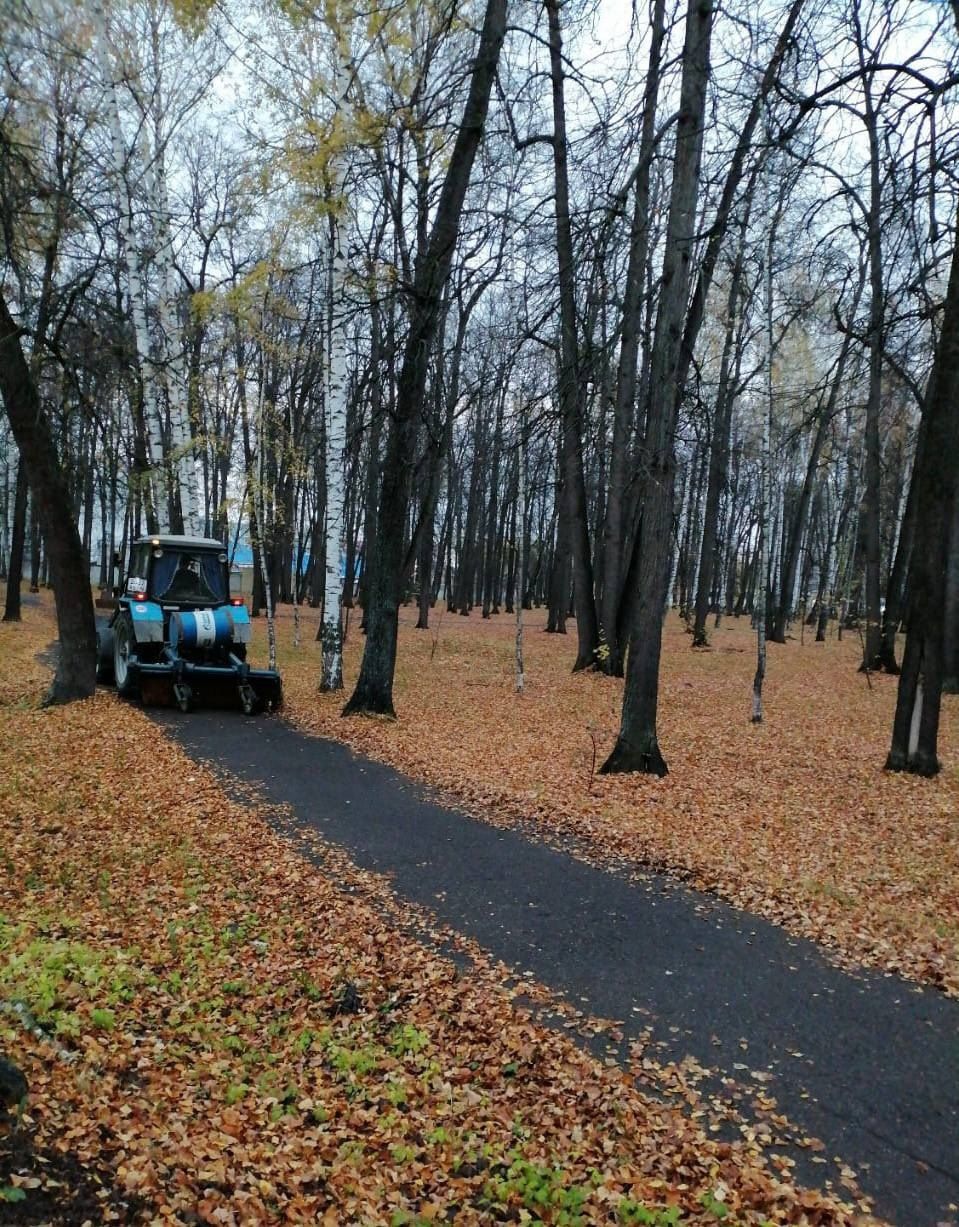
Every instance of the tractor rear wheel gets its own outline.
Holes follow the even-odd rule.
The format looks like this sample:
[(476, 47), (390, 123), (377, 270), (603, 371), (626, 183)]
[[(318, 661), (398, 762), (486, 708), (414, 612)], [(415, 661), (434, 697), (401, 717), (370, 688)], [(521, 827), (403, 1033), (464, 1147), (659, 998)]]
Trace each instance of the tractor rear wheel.
[(135, 697), (138, 692), (138, 671), (135, 660), (135, 641), (131, 619), (127, 613), (119, 614), (113, 628), (114, 642), (114, 675), (118, 694), (125, 698)]

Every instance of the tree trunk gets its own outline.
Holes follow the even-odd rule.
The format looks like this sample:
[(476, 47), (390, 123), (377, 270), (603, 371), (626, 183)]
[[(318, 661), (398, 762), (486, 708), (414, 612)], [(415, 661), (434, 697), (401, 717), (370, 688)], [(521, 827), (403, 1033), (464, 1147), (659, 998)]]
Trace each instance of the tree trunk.
[(37, 390), (21, 347), (18, 330), (4, 299), (0, 296), (0, 388), (10, 425), (29, 478), (35, 509), (39, 509), (45, 527), (47, 551), (55, 597), (60, 647), (55, 677), (45, 700), (47, 704), (65, 703), (93, 695), (95, 687), (96, 651), (94, 611), (92, 594), (77, 527), (70, 510), (70, 498), (46, 416), (43, 414)]
[(125, 169), (127, 156), (123, 135), (116, 81), (113, 72), (107, 47), (107, 22), (102, 0), (94, 0), (89, 9), (95, 25), (94, 48), (105, 92), (117, 199), (120, 211), (120, 226), (127, 272), (127, 283), (136, 353), (142, 389), (142, 403), (150, 465), (143, 486), (149, 531), (168, 532), (170, 526), (165, 463), (157, 383), (157, 371), (152, 359), (147, 319), (146, 290), (137, 248), (132, 205)]
[(907, 635), (887, 769), (934, 775), (939, 769), (937, 743), (944, 661), (946, 581), (957, 494), (956, 457), (959, 453), (959, 243), (953, 253), (942, 323), (923, 414), (925, 421), (925, 439), (914, 468), (912, 481), (918, 483), (915, 540), (908, 573)]
[(880, 143), (877, 117), (872, 96), (872, 70), (867, 72), (863, 39), (857, 6), (853, 6), (853, 20), (856, 28), (865, 118), (870, 157), (870, 191), (867, 217), (867, 252), (871, 298), (868, 331), (868, 385), (865, 410), (865, 443), (864, 483), (860, 514), (860, 526), (865, 567), (865, 629), (861, 670), (866, 671), (878, 668), (881, 662), (881, 477), (880, 421), (885, 313), (882, 241), (882, 195), (881, 180), (883, 152)]
[(643, 291), (648, 255), (651, 164), (655, 145), (655, 123), (660, 81), (662, 48), (665, 35), (665, 0), (654, 0), (651, 24), (651, 39), (644, 96), (642, 125), (627, 269), (623, 293), (622, 327), (616, 381), (606, 512), (603, 528), (603, 587), (600, 615), (601, 634), (605, 642), (604, 671), (611, 676), (623, 676), (625, 644), (618, 633), (617, 620), (622, 594), (624, 544), (624, 521), (629, 446), (635, 410), (639, 340), (642, 328)]
[[(906, 581), (915, 533), (917, 483), (910, 477), (909, 486), (893, 563), (887, 584), (885, 608), (883, 612), (881, 641), (879, 655), (879, 668), (890, 674), (898, 674), (899, 668), (896, 658), (896, 636), (901, 622), (906, 592)], [(925, 416), (924, 414), (917, 433), (916, 452), (913, 464), (913, 474), (918, 467), (924, 443), (924, 430)]]
[(644, 451), (648, 459), (640, 533), (636, 615), (631, 632), (620, 733), (615, 747), (601, 769), (603, 773), (640, 771), (664, 776), (668, 769), (658, 744), (656, 722), (663, 614), (668, 576), (675, 468), (675, 428), (682, 393), (680, 349), (687, 303), (696, 230), (696, 211), (710, 58), (709, 54), (713, 15), (713, 0), (688, 0), (674, 168), (663, 262), (661, 296), (654, 337)]
[(952, 694), (959, 693), (959, 491), (955, 495), (948, 555), (944, 609), (943, 682), (943, 691)]
[(398, 383), (395, 415), (390, 424), (381, 490), (379, 530), (372, 549), (366, 643), (358, 682), (343, 712), (395, 715), (392, 694), (406, 546), (405, 535), (418, 416), (423, 400), (430, 355), (458, 235), (463, 206), (475, 156), (483, 136), (489, 101), (506, 27), (507, 0), (488, 0), (480, 41), (470, 80), (469, 93), (438, 203), (428, 246), (418, 248), (410, 307), (409, 329)]
[[(343, 173), (338, 157), (333, 166), (329, 220), (329, 358), (327, 369), (325, 474), (326, 478), (326, 532), (324, 554), (324, 593), (320, 635), (322, 655), (320, 692), (332, 692), (343, 688), (343, 624), (342, 613), (343, 579), (340, 562), (344, 524), (347, 399), (347, 341), (348, 335), (347, 264), (344, 240), (345, 223), (338, 216)], [(337, 115), (345, 103), (348, 73), (338, 56)]]
[(581, 408), (579, 401), (579, 358), (576, 332), (575, 271), (570, 211), (562, 45), (558, 0), (545, 0), (549, 32), (552, 92), (554, 178), (560, 312), (559, 395), (561, 415), (561, 454), (573, 573), (573, 593), (577, 627), (578, 649), (573, 671), (596, 666), (599, 640), (589, 536), (589, 525), (583, 466)]
[(706, 622), (716, 570), (717, 538), (721, 495), (728, 471), (732, 413), (739, 377), (741, 338), (737, 340), (738, 333), (737, 320), (745, 256), (745, 222), (750, 214), (747, 210), (732, 272), (726, 310), (726, 326), (717, 393), (717, 403), (710, 446), (707, 492), (704, 511), (698, 583), (695, 598), (695, 610), (692, 647), (707, 646)]
[(21, 457), (17, 471), (13, 518), (4, 615), (2, 621), (7, 622), (19, 622), (21, 618), (21, 587), (25, 549), (28, 482), (25, 463)]
[(490, 471), (489, 492), (484, 533), (486, 545), (482, 582), (482, 617), (487, 620), (498, 601), (495, 591), (497, 580), (495, 570), (496, 558), (495, 541), (498, 518), (499, 478), (500, 459), (503, 442), (503, 425), (505, 389), (498, 394), (493, 434), (491, 442), (492, 453)]
[[(785, 644), (786, 624), (791, 611), (792, 594), (799, 557), (800, 540), (807, 518), (816, 476), (828, 428), (836, 414), (836, 406), (845, 385), (845, 371), (852, 341), (851, 332), (846, 332), (831, 384), (827, 403), (818, 417), (813, 443), (806, 466), (800, 495), (790, 523), (784, 554), (782, 573), (771, 639), (778, 643)], [(857, 292), (851, 314), (854, 314), (861, 295)]]
[(547, 624), (546, 633), (566, 634), (566, 619), (570, 581), (570, 555), (568, 506), (565, 494), (565, 483), (562, 479), (562, 462), (557, 466), (558, 478), (554, 499), (555, 543), (549, 577)]

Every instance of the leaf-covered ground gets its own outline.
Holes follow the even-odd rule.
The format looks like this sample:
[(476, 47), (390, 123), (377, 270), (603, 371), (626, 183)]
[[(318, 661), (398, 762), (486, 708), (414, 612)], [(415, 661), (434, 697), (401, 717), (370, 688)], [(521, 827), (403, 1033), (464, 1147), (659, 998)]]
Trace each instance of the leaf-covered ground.
[[(671, 773), (665, 778), (594, 775), (615, 743), (623, 682), (590, 673), (570, 674), (576, 636), (545, 635), (542, 611), (526, 615), (526, 693), (514, 694), (513, 618), (464, 618), (433, 610), (431, 631), (415, 631), (413, 610), (402, 610), (396, 693), (398, 722), (340, 718), (342, 696), (318, 695), (319, 659), (312, 632), (316, 619), (303, 617), (302, 647), (292, 649), (292, 617), (284, 610), (279, 619), (280, 656), (290, 716), (304, 727), (330, 735), (482, 808), (493, 821), (534, 819), (546, 839), (579, 838), (602, 854), (668, 870), (830, 948), (842, 960), (886, 968), (959, 994), (959, 699), (944, 697), (940, 742), (944, 771), (934, 781), (884, 772), (898, 680), (856, 672), (862, 651), (855, 631), (818, 645), (809, 633), (783, 645), (769, 644), (764, 725), (750, 724), (755, 642), (746, 620), (728, 620), (711, 634), (711, 649), (693, 652), (678, 616), (669, 615), (664, 644), (659, 733)], [(356, 676), (363, 636), (351, 629), (346, 657), (347, 687)]]
[[(110, 1222), (408, 1224), (438, 1221), (644, 1224), (852, 1224), (858, 1211), (796, 1188), (774, 1142), (788, 1129), (771, 1100), (756, 1094), (752, 1123), (698, 1090), (694, 1068), (658, 1066), (637, 1052), (635, 1070), (650, 1096), (639, 1090), (630, 1070), (590, 1058), (562, 1032), (542, 1026), (515, 1002), (502, 973), (479, 958), (465, 971), (407, 932), (386, 886), (329, 849), (313, 848), (316, 866), (251, 804), (229, 799), (215, 779), (162, 737), (142, 712), (107, 693), (68, 708), (38, 709), (48, 670), (34, 659), (53, 633), (47, 612), (30, 607), (23, 626), (0, 626), (0, 1050), (23, 1067), (31, 1094), (16, 1128), (0, 1124), (0, 1221), (78, 1225)], [(482, 676), (484, 667), (470, 646), (458, 668)], [(853, 1174), (824, 1167), (846, 1197)]]

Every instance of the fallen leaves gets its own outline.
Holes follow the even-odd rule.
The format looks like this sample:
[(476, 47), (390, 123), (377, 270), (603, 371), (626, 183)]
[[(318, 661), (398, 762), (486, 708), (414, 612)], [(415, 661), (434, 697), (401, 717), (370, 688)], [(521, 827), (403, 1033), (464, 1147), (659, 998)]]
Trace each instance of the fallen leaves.
[[(353, 868), (342, 854), (317, 845), (318, 869), (249, 804), (242, 804), (162, 737), (143, 713), (105, 693), (86, 703), (41, 711), (13, 686), (17, 701), (0, 709), (0, 999), (20, 1002), (24, 1016), (0, 1013), (0, 1045), (22, 1065), (32, 1091), (21, 1129), (0, 1140), (0, 1185), (24, 1193), (22, 1205), (51, 1222), (306, 1223), (642, 1222), (639, 1212), (677, 1207), (682, 1224), (714, 1224), (719, 1200), (733, 1223), (851, 1224), (856, 1211), (826, 1196), (798, 1189), (763, 1157), (765, 1131), (740, 1124), (740, 1141), (718, 1141), (705, 1131), (719, 1105), (699, 1099), (692, 1067), (659, 1067), (644, 1057), (642, 1077), (656, 1098), (640, 1093), (629, 1070), (595, 1061), (556, 1028), (545, 1027), (515, 1005), (503, 971), (476, 959), (465, 973), (397, 924), (397, 906), (383, 882)], [(1, 674), (49, 631), (50, 622), (37, 614), (0, 662)]]

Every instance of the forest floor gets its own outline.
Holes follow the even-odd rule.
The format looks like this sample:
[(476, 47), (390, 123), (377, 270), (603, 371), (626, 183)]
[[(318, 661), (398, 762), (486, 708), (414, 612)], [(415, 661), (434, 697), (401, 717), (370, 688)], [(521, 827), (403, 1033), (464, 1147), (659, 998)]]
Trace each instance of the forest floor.
[[(55, 633), (47, 597), (17, 625), (0, 625), (0, 1048), (24, 1070), (31, 1092), (18, 1123), (0, 1127), (0, 1221), (38, 1224), (299, 1222), (421, 1224), (435, 1221), (654, 1224), (847, 1224), (874, 1220), (792, 1184), (788, 1159), (766, 1148), (775, 1134), (774, 1103), (761, 1129), (697, 1087), (696, 1070), (641, 1060), (646, 1095), (627, 1067), (595, 1059), (560, 1031), (537, 1024), (498, 969), (472, 949), (466, 970), (408, 932), (409, 905), (398, 906), (384, 881), (358, 870), (337, 851), (314, 844), (310, 861), (251, 803), (241, 803), (162, 735), (143, 712), (107, 693), (65, 708), (39, 709), (50, 668), (37, 659)], [(437, 644), (458, 683), (503, 684), (504, 654), (495, 641), (460, 630)], [(303, 647), (289, 680), (294, 709), (307, 704), (310, 648)], [(460, 740), (473, 754), (497, 703), (490, 701), (490, 717), (467, 714)], [(531, 648), (531, 707), (548, 675)], [(523, 737), (505, 690), (499, 715)], [(407, 650), (403, 686), (425, 665)], [(404, 726), (353, 722), (351, 728), (389, 732)], [(404, 718), (413, 724), (412, 692), (401, 689)]]
[[(575, 647), (575, 622), (567, 636), (544, 634), (544, 610), (525, 614), (525, 693), (515, 693), (513, 617), (461, 617), (434, 609), (429, 631), (415, 631), (415, 610), (402, 609), (395, 696), (398, 721), (341, 718), (344, 696), (318, 694), (320, 663), (313, 610), (304, 612), (300, 648), (293, 648), (293, 613), (285, 608), (277, 619), (279, 664), (284, 676), (287, 716), (304, 728), (339, 740), (457, 798), (494, 823), (534, 822), (542, 838), (561, 845), (575, 841), (579, 854), (660, 869), (822, 944), (841, 963), (891, 970), (959, 996), (959, 697), (944, 697), (939, 743), (944, 769), (935, 780), (885, 772), (898, 679), (857, 672), (862, 649), (855, 631), (817, 643), (797, 626), (786, 645), (768, 644), (763, 725), (750, 721), (756, 642), (746, 619), (724, 621), (705, 650), (694, 650), (677, 614), (666, 621), (659, 706), (659, 741), (671, 770), (666, 778), (597, 775), (618, 732), (623, 682), (593, 673), (570, 673)], [(346, 695), (357, 674), (363, 639), (353, 622), (345, 651)]]

